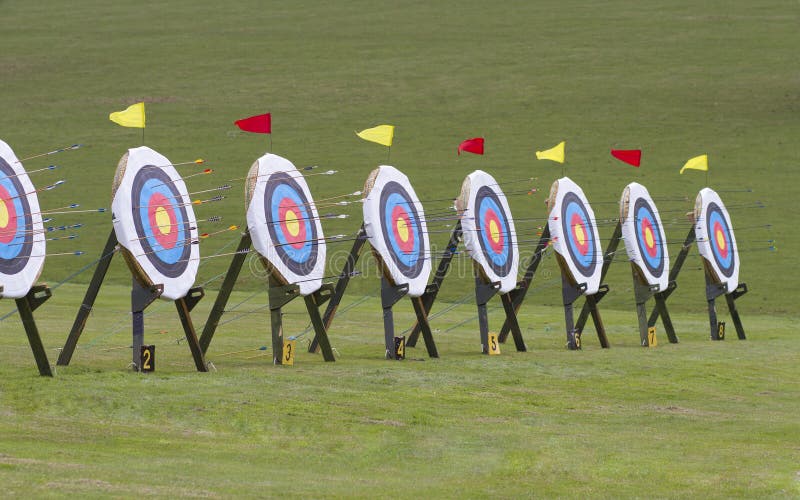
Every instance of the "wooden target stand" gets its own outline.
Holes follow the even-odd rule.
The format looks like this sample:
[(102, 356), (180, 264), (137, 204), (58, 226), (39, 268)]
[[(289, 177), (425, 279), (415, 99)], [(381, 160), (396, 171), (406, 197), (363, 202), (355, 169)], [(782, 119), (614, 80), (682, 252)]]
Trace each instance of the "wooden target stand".
[[(282, 307), (301, 295), (299, 284), (284, 284), (271, 272), (269, 278), (269, 287), (268, 296), (271, 319), (271, 326), (273, 361), (275, 365), (293, 364), (293, 354), (286, 345), (284, 340), (282, 320)], [(252, 243), (251, 233), (247, 229), (243, 234), (211, 311), (200, 338), (200, 347), (203, 353), (207, 351), (237, 280)], [(309, 317), (322, 350), (325, 361), (334, 362), (335, 357), (327, 335), (327, 328), (319, 314), (319, 308), (333, 296), (333, 288), (332, 284), (323, 284), (320, 289), (311, 294), (303, 296)]]
[[(475, 293), (478, 316), (481, 349), (483, 354), (499, 354), (499, 347), (496, 342), (504, 343), (509, 331), (512, 333), (517, 351), (526, 353), (527, 349), (518, 323), (516, 313), (519, 307), (514, 305), (514, 293), (517, 289), (500, 295), (506, 316), (504, 322), (505, 336), (502, 332), (495, 338), (490, 334), (487, 303), (498, 293), (500, 282), (489, 282), (474, 261), (473, 272), (475, 280)], [(426, 319), (431, 310), (443, 282), (448, 272), (454, 255), (463, 236), (462, 223), (458, 221), (453, 229), (445, 251), (440, 261), (432, 283), (428, 285), (420, 300), (423, 312)], [(422, 324), (418, 319), (406, 341), (406, 346), (414, 347), (422, 330)]]
[[(47, 357), (33, 313), (37, 308), (45, 302), (52, 296), (52, 292), (46, 284), (35, 284), (24, 297), (16, 298), (15, 301), (19, 313), (34, 357), (41, 376), (53, 376), (52, 370)], [(0, 286), (0, 293), (4, 288)]]
[[(80, 308), (77, 314), (71, 330), (57, 361), (58, 366), (68, 366), (87, 321), (113, 257), (118, 251), (118, 241), (114, 230), (112, 229)], [(163, 285), (143, 286), (132, 273), (131, 305), (132, 319), (132, 365), (135, 371), (147, 370), (147, 367), (140, 366), (142, 350), (144, 343), (144, 310), (163, 293)], [(174, 301), (197, 371), (204, 372), (208, 371), (191, 318), (190, 313), (204, 295), (203, 287), (194, 287), (189, 290), (186, 296)]]
[[(393, 306), (408, 294), (408, 284), (395, 285), (384, 275), (381, 279), (381, 298), (383, 313), (385, 352), (386, 359), (404, 359), (405, 355), (404, 348), (409, 345), (406, 339), (395, 337), (395, 332), (393, 314)], [(362, 224), (358, 232), (345, 264), (336, 283), (334, 291), (322, 319), (323, 327), (328, 328), (332, 322), (350, 279), (354, 273), (356, 265), (367, 238), (366, 230)], [(409, 297), (415, 312), (426, 346), (429, 357), (438, 358), (438, 352), (427, 318), (426, 310), (423, 305), (423, 296), (417, 297)], [(318, 333), (309, 346), (309, 352), (316, 352), (321, 345), (322, 341)]]
[[(648, 283), (635, 264), (631, 261), (631, 267), (641, 346), (647, 347), (656, 345), (655, 326), (657, 320), (660, 316), (670, 343), (679, 343), (665, 302), (676, 286), (673, 276), (673, 272), (677, 275), (687, 255), (682, 252), (678, 257), (674, 266), (670, 271), (669, 284), (666, 290), (659, 290)], [(622, 224), (618, 222), (603, 256), (603, 264), (600, 281), (604, 281), (622, 238)], [(580, 312), (575, 328), (577, 336), (581, 334), (590, 313), (588, 300)], [(655, 305), (650, 320), (647, 316), (647, 300), (654, 298)], [(601, 294), (597, 297), (596, 302), (600, 301), (608, 291), (608, 285), (601, 285)]]
[[(705, 290), (708, 309), (711, 340), (725, 340), (725, 324), (718, 321), (716, 310), (716, 298), (725, 294), (727, 305), (737, 333), (738, 340), (746, 340), (745, 332), (735, 302), (738, 298), (747, 293), (748, 289), (746, 283), (739, 283), (735, 290), (726, 294), (726, 286), (716, 280), (704, 257), (704, 264)], [(668, 289), (662, 292), (664, 302), (672, 294), (677, 287), (677, 277), (696, 238), (695, 227), (693, 223), (670, 272)], [(651, 314), (648, 320), (648, 327), (653, 327), (661, 315), (669, 336), (668, 322), (672, 325), (667, 316), (663, 316), (662, 312), (657, 307)]]
[(581, 350), (581, 343), (582, 333), (589, 316), (591, 315), (600, 344), (602, 348), (611, 348), (599, 310), (598, 304), (609, 291), (609, 286), (603, 282), (612, 262), (622, 236), (621, 224), (619, 222), (614, 231), (604, 254), (600, 280), (602, 284), (595, 294), (585, 296), (585, 301), (576, 323), (573, 323), (574, 314), (573, 309), (574, 303), (583, 293), (586, 289), (586, 283), (576, 283), (572, 277), (567, 275), (566, 266), (560, 265), (562, 276), (562, 296), (565, 313), (565, 317), (567, 341), (567, 348), (571, 350)]

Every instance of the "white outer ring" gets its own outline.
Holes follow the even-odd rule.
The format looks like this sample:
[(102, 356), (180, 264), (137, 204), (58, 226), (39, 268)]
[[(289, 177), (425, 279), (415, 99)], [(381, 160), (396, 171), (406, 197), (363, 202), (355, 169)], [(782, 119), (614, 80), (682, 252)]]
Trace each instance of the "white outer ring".
[[(626, 213), (621, 213), (622, 235), (628, 257), (638, 268), (649, 285), (657, 285), (660, 291), (666, 290), (669, 282), (669, 258), (664, 227), (656, 206), (647, 189), (642, 185), (634, 182), (627, 185), (622, 194), (620, 201), (621, 210), (624, 209), (624, 204), (626, 192), (628, 193), (628, 209)], [(660, 277), (654, 276), (646, 266), (638, 244), (634, 209), (637, 199), (644, 199), (653, 210), (653, 214), (659, 227), (659, 233), (664, 259), (664, 268)]]
[[(561, 256), (576, 284), (586, 283), (586, 289), (583, 294), (590, 295), (597, 293), (599, 289), (603, 263), (602, 255), (604, 250), (601, 246), (595, 215), (582, 189), (567, 176), (554, 181), (551, 191), (557, 189), (556, 201), (550, 208), (548, 223), (553, 248)], [(583, 275), (574, 263), (569, 253), (566, 242), (566, 238), (561, 229), (561, 209), (564, 196), (570, 192), (574, 193), (583, 204), (593, 229), (592, 235), (595, 251), (593, 257), (595, 261), (594, 272), (588, 276)]]
[[(462, 185), (462, 196), (467, 195), (461, 222), (465, 247), (468, 251), (472, 259), (476, 261), (488, 279), (492, 282), (500, 282), (499, 292), (503, 294), (515, 289), (517, 285), (517, 277), (519, 265), (519, 252), (516, 233), (512, 215), (506, 197), (495, 179), (489, 174), (481, 170), (476, 170), (467, 176)], [(479, 228), (477, 226), (476, 221), (478, 214), (472, 213), (477, 193), (484, 185), (495, 193), (507, 218), (509, 233), (508, 243), (512, 251), (512, 261), (510, 269), (505, 276), (501, 276), (494, 272), (483, 252), (480, 242)]]
[(3, 288), (0, 297), (13, 298), (25, 297), (39, 277), (43, 269), (46, 249), (44, 230), (40, 208), (35, 188), (24, 168), (8, 144), (0, 139), (0, 155), (9, 165), (15, 173), (25, 193), (31, 212), (32, 227), (25, 230), (33, 230), (33, 243), (31, 249), (31, 254), (25, 267), (17, 273), (12, 275), (0, 273), (0, 284)]
[[(697, 194), (695, 205), (695, 235), (699, 252), (715, 275), (717, 282), (725, 284), (727, 293), (732, 293), (739, 285), (739, 271), (740, 263), (734, 231), (729, 214), (719, 195), (710, 188), (704, 188)], [(730, 237), (734, 261), (732, 275), (728, 278), (722, 273), (714, 258), (710, 242), (707, 238), (705, 223), (708, 206), (713, 202), (718, 205), (730, 230)]]
[[(365, 229), (369, 242), (381, 258), (382, 264), (389, 274), (395, 285), (408, 284), (408, 295), (412, 297), (421, 296), (425, 290), (431, 270), (431, 251), (423, 207), (408, 179), (403, 173), (391, 166), (382, 165), (379, 168), (372, 187), (366, 195), (363, 205), (363, 216)], [(410, 279), (401, 272), (395, 263), (391, 255), (391, 251), (384, 242), (381, 230), (382, 224), (380, 213), (380, 199), (384, 186), (391, 181), (397, 182), (404, 188), (414, 203), (419, 218), (420, 230), (426, 252), (419, 257), (423, 259), (423, 268), (415, 278)]]
[[(258, 253), (267, 260), (274, 270), (279, 273), (285, 282), (299, 285), (301, 295), (308, 295), (316, 291), (321, 287), (326, 261), (326, 244), (319, 217), (318, 212), (304, 177), (288, 159), (272, 154), (266, 154), (257, 160), (258, 169), (256, 182), (247, 208), (246, 217), (248, 228), (252, 237), (253, 245)], [(318, 238), (317, 247), (317, 259), (314, 267), (308, 275), (298, 275), (286, 266), (278, 254), (268, 230), (268, 223), (266, 213), (268, 209), (263, 203), (265, 191), (272, 174), (284, 172), (290, 175), (301, 189), (309, 204), (307, 208), (312, 218), (311, 223), (315, 226)]]
[[(139, 239), (143, 235), (137, 234), (133, 219), (132, 211), (134, 202), (131, 198), (131, 192), (136, 174), (144, 167), (150, 165), (159, 167), (173, 181), (173, 185), (181, 196), (174, 202), (184, 205), (188, 220), (187, 224), (194, 229), (189, 229), (189, 239), (194, 242), (198, 239), (197, 222), (185, 183), (167, 158), (146, 146), (129, 149), (124, 173), (112, 201), (112, 211), (114, 219), (114, 228), (119, 244), (129, 251), (152, 284), (162, 284), (164, 289), (160, 298), (168, 300), (176, 300), (184, 297), (193, 286), (196, 278), (200, 255), (198, 244), (189, 244), (190, 250), (186, 271), (176, 278), (166, 277), (151, 264)], [(136, 270), (131, 269), (133, 273), (137, 274)]]

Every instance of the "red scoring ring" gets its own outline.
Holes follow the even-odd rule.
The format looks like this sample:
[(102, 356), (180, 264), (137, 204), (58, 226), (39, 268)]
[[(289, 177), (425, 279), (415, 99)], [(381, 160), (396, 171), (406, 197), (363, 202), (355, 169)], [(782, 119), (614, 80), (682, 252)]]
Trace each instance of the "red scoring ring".
[[(657, 254), (655, 231), (651, 222), (649, 218), (643, 218), (641, 228), (642, 234), (640, 234), (640, 237), (644, 243), (644, 246), (648, 254), (651, 258), (655, 258)], [(648, 244), (648, 240), (646, 236), (649, 231), (652, 236), (652, 240), (651, 244)]]
[[(279, 226), (282, 233), (287, 242), (295, 249), (300, 249), (305, 245), (307, 237), (306, 234), (306, 225), (304, 220), (302, 220), (302, 212), (294, 200), (288, 197), (284, 197), (279, 203)], [(289, 212), (293, 212), (295, 221), (294, 223), (298, 224), (297, 233), (293, 235), (289, 229), (287, 218)]]
[[(498, 216), (493, 209), (490, 208), (486, 210), (485, 214), (483, 231), (490, 246), (493, 252), (497, 254), (502, 253), (505, 247), (505, 240), (502, 228), (503, 226), (500, 221)], [(495, 222), (498, 233), (498, 239), (496, 242), (492, 237), (491, 222)]]
[[(414, 248), (414, 232), (408, 212), (404, 208), (399, 205), (395, 205), (392, 210), (392, 232), (399, 248), (403, 252), (407, 254), (411, 253)], [(406, 231), (407, 235), (405, 241), (400, 234), (398, 224), (402, 220), (406, 226)]]
[[(169, 199), (160, 193), (156, 192), (150, 198), (148, 205), (148, 218), (151, 230), (155, 239), (162, 248), (160, 249), (171, 249), (176, 246), (178, 236), (177, 219), (172, 204)], [(169, 227), (159, 227), (160, 225), (156, 218), (156, 215), (159, 208), (163, 208), (169, 219)]]
[(9, 193), (1, 184), (0, 186), (0, 202), (5, 203), (5, 206), (8, 213), (8, 217), (6, 225), (0, 228), (0, 243), (10, 243), (15, 238), (17, 231), (17, 219), (16, 208), (13, 201), (13, 197)]
[[(718, 251), (720, 255), (723, 259), (727, 259), (729, 249), (725, 232), (722, 226), (719, 222), (715, 222), (713, 229), (714, 239), (712, 244)], [(724, 247), (719, 245), (720, 237), (721, 236), (721, 240), (725, 243)]]
[[(589, 240), (590, 236), (588, 233), (583, 218), (574, 212), (571, 218), (570, 225), (573, 240), (579, 253), (582, 255), (586, 255), (589, 249)], [(578, 236), (578, 230), (579, 226), (583, 234), (583, 243), (580, 242)]]

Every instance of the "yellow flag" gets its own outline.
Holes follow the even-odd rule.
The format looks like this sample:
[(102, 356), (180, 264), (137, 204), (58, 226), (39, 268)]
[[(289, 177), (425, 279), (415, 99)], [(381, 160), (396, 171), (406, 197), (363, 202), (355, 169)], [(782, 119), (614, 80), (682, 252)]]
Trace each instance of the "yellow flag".
[(365, 140), (383, 145), (391, 148), (394, 130), (394, 125), (380, 125), (375, 127), (366, 129), (356, 133), (357, 136)]
[(114, 112), (110, 113), (109, 118), (112, 121), (124, 127), (145, 128), (145, 111), (144, 102), (140, 102), (132, 105), (123, 111)]
[(541, 160), (545, 159), (554, 161), (563, 164), (565, 160), (565, 141), (562, 142), (550, 149), (543, 151), (536, 151), (536, 155), (537, 159)]
[(706, 154), (689, 159), (681, 169), (679, 173), (681, 174), (687, 169), (694, 169), (704, 171), (708, 171), (708, 159)]

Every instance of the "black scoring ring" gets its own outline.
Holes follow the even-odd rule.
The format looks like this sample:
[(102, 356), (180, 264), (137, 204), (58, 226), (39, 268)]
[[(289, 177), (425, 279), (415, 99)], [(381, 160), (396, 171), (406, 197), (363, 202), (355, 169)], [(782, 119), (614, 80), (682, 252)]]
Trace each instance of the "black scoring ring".
[(18, 174), (13, 169), (4, 158), (0, 157), (0, 172), (4, 173), (6, 183), (10, 183), (13, 189), (8, 192), (14, 198), (11, 202), (18, 202), (21, 206), (21, 213), (16, 213), (17, 217), (22, 216), (24, 221), (22, 241), (18, 241), (19, 237), (17, 229), (11, 242), (14, 246), (19, 247), (19, 251), (13, 250), (9, 253), (9, 257), (0, 258), (0, 273), (8, 275), (15, 275), (22, 271), (27, 265), (31, 256), (33, 244), (33, 226), (31, 210), (24, 188), (19, 180)]

